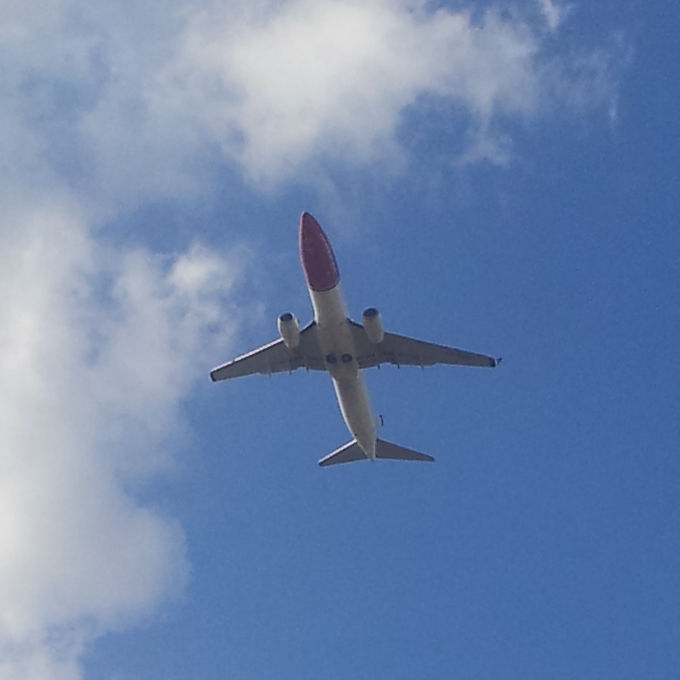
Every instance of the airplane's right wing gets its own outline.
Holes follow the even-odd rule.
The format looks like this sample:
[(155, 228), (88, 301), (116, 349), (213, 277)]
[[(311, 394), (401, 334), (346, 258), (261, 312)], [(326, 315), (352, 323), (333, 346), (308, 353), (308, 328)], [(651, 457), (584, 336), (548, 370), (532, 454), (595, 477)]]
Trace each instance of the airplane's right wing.
[(496, 367), (501, 360), (485, 355), (423, 341), (395, 334), (385, 332), (383, 341), (378, 344), (374, 344), (369, 341), (362, 326), (355, 322), (351, 322), (351, 326), (357, 354), (357, 361), (360, 368), (368, 368), (377, 366), (384, 363), (390, 363), (397, 365), (431, 366), (437, 364), (451, 364), (482, 367)]
[(280, 338), (270, 343), (243, 355), (211, 371), (210, 376), (213, 381), (225, 380), (258, 373), (268, 375), (280, 372), (290, 372), (302, 367), (312, 370), (325, 370), (324, 359), (319, 348), (316, 336), (316, 323), (311, 321), (300, 333), (300, 343), (295, 349), (289, 349)]

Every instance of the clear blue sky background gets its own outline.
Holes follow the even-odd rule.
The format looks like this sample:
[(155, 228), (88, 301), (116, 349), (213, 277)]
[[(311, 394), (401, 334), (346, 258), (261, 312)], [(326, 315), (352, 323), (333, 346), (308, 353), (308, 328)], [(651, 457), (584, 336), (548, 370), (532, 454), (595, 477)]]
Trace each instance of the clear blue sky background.
[[(460, 162), (473, 123), (459, 104), (417, 103), (401, 112), (397, 138), (407, 160), (394, 172), (374, 161), (358, 164), (327, 154), (319, 163), (324, 179), (315, 181), (301, 173), (266, 186), (250, 180), (238, 162), (213, 160), (202, 188), (180, 199), (139, 196), (133, 207), (104, 218), (98, 238), (166, 253), (184, 250), (197, 238), (215, 252), (241, 252), (243, 271), (229, 307), (240, 321), (228, 345), (194, 357), (205, 375), (180, 402), (181, 427), (170, 471), (130, 485), (136, 500), (182, 525), (190, 570), (186, 585), (133, 627), (112, 625), (79, 656), (87, 680), (290, 679), (661, 680), (680, 677), (680, 373), (679, 230), (680, 150), (678, 77), (680, 14), (674, 2), (578, 2), (543, 44), (540, 58), (601, 51), (610, 55), (607, 78), (613, 97), (572, 110), (560, 100), (520, 118), (501, 111), (494, 120), (508, 143), (506, 163)], [(378, 307), (389, 330), (504, 358), (497, 371), (442, 366), (427, 370), (387, 367), (367, 373), (375, 411), (384, 415), (382, 437), (436, 456), (434, 465), (380, 463), (318, 469), (317, 460), (348, 440), (327, 375), (298, 373), (267, 378), (259, 376), (213, 385), (207, 375), (213, 366), (276, 337), (275, 316), (291, 310), (305, 323), (312, 315), (297, 254), (297, 223), (303, 209), (316, 215), (333, 242), (353, 318), (369, 305)]]

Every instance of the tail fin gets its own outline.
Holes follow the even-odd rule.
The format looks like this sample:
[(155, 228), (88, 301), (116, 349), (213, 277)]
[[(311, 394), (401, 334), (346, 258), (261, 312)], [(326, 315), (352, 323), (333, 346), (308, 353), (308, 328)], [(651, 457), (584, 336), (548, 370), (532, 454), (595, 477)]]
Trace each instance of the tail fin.
[[(429, 462), (433, 462), (434, 458), (428, 455), (379, 439), (376, 440), (376, 459), (407, 460)], [(352, 441), (319, 460), (319, 465), (323, 467), (368, 459), (364, 452), (356, 441)]]

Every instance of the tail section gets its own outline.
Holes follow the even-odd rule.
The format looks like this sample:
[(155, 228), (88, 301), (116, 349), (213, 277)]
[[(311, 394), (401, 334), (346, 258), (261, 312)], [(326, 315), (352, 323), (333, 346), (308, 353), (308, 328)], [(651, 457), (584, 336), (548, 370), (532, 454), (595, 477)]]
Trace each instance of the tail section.
[(324, 467), (362, 460), (367, 460), (368, 458), (357, 442), (353, 440), (319, 460), (319, 466)]
[[(434, 458), (428, 455), (379, 439), (376, 440), (376, 459), (405, 460), (428, 462), (433, 462)], [(319, 466), (324, 467), (362, 460), (368, 460), (367, 456), (356, 441), (352, 441), (319, 460)]]
[(381, 459), (406, 460), (428, 462), (434, 462), (435, 459), (431, 456), (388, 442), (384, 440), (378, 439), (376, 443), (376, 458)]

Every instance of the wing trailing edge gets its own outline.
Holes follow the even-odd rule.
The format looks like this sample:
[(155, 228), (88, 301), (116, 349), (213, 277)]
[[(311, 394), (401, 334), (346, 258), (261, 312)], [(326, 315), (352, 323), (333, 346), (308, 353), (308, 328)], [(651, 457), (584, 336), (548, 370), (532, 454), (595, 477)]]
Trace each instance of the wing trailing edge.
[(266, 375), (283, 372), (291, 372), (300, 368), (305, 368), (309, 370), (325, 370), (325, 362), (318, 345), (316, 321), (312, 321), (300, 331), (299, 345), (292, 349), (287, 347), (281, 337), (261, 347), (251, 351), (210, 371), (211, 380), (215, 382), (258, 373)]
[(497, 367), (501, 360), (490, 356), (419, 340), (412, 338), (391, 333), (385, 332), (382, 341), (376, 344), (370, 342), (362, 325), (349, 319), (350, 326), (356, 349), (358, 366), (363, 369), (378, 366), (385, 363), (389, 363), (399, 366), (431, 366), (437, 364), (454, 364), (466, 366), (491, 367)]

